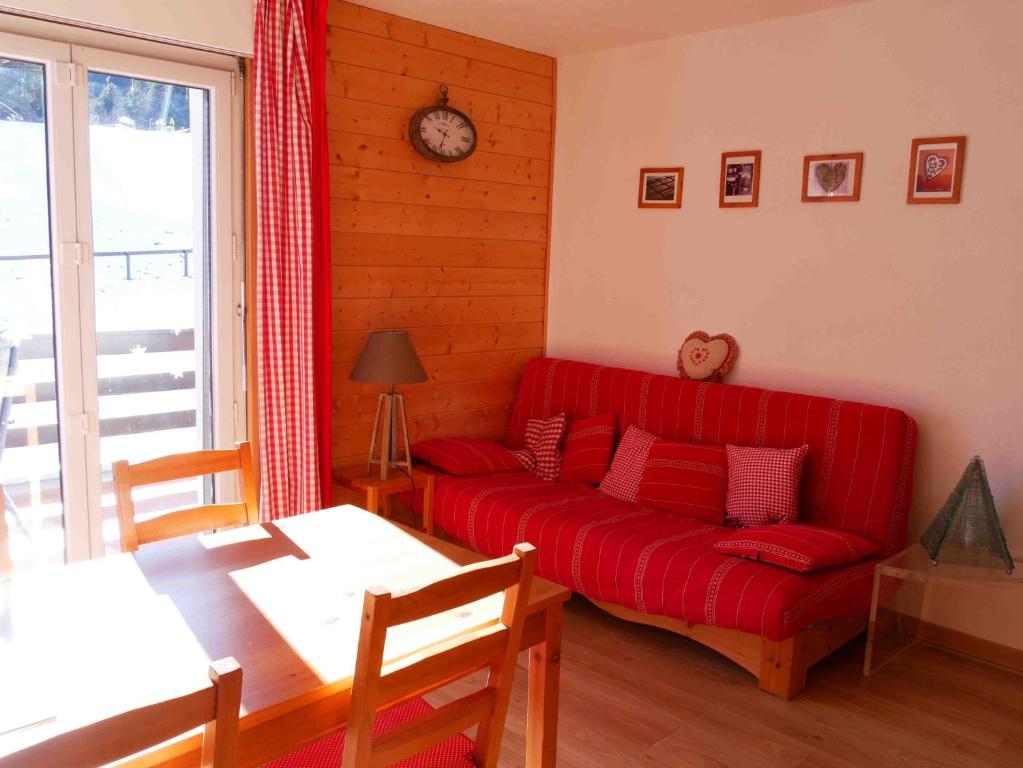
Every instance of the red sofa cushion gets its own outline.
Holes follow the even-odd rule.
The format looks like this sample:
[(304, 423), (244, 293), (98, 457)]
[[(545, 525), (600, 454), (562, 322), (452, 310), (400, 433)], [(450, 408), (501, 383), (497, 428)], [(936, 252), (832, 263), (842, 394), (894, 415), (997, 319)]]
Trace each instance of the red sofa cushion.
[(823, 569), (858, 561), (876, 554), (880, 548), (877, 544), (850, 533), (804, 524), (772, 525), (749, 528), (738, 531), (716, 542), (714, 548), (718, 553), (740, 557), (780, 566), (801, 573), (812, 573)]
[(689, 444), (657, 439), (650, 446), (637, 495), (637, 502), (671, 512), (683, 514), (717, 525), (724, 524), (728, 469), (725, 449), (718, 446)]
[(610, 469), (600, 483), (599, 492), (618, 500), (628, 502), (635, 502), (649, 451), (656, 438), (649, 433), (630, 425), (625, 432), (614, 454)]
[(523, 469), (523, 465), (508, 448), (496, 442), (477, 438), (437, 438), (414, 443), (411, 447), (411, 452), (414, 457), (450, 474), (458, 476), (487, 474), (519, 470)]
[(736, 385), (686, 380), (676, 377), (550, 358), (535, 358), (527, 363), (510, 421), (506, 444), (513, 448), (522, 447), (526, 420), (565, 412), (569, 420), (614, 411), (620, 433), (633, 425), (668, 440), (702, 444), (762, 446), (789, 448), (810, 445), (800, 490), (800, 522), (845, 530), (880, 544), (885, 555), (904, 549), (916, 442), (915, 423), (902, 411), (881, 406)]
[(614, 448), (616, 418), (613, 411), (595, 416), (572, 420), (568, 425), (562, 448), (562, 456), (559, 480), (563, 482), (576, 481), (599, 484), (608, 470)]
[(768, 525), (774, 523), (795, 523), (799, 516), (799, 491), (803, 468), (809, 449), (806, 445), (791, 449), (760, 447), (744, 447), (730, 445), (726, 446), (728, 482), (727, 487), (726, 520), (743, 527)]
[(614, 500), (584, 483), (547, 483), (524, 472), (475, 477), (438, 477), (435, 500), (435, 523), (442, 530), (473, 549), (491, 557), (501, 556), (519, 542), (527, 541), (538, 547), (537, 574), (596, 600), (605, 601), (650, 614), (760, 634), (774, 641), (786, 638), (811, 624), (869, 610), (875, 560), (871, 559), (810, 574), (802, 574), (755, 561), (719, 554), (712, 546), (733, 531), (682, 515)]

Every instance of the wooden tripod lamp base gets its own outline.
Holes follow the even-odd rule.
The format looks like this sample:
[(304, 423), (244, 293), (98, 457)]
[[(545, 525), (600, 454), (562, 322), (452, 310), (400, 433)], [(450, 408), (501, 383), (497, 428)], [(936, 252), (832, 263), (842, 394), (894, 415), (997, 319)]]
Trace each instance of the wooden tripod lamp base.
[[(374, 464), (380, 465), (380, 480), (386, 480), (390, 469), (395, 468), (411, 474), (412, 469), (406, 413), (403, 395), (395, 392), (395, 385), (422, 383), (429, 379), (406, 331), (378, 331), (370, 335), (350, 375), (351, 381), (388, 386), (390, 390), (380, 394), (369, 451), (367, 474), (372, 474)], [(377, 450), (378, 433), (380, 437), (379, 454)]]
[[(385, 481), (391, 468), (411, 473), (412, 465), (404, 398), (402, 394), (392, 392), (380, 393), (374, 422), (366, 474), (373, 474), (373, 465), (380, 465), (380, 479)], [(377, 434), (381, 435), (379, 454), (377, 455)]]

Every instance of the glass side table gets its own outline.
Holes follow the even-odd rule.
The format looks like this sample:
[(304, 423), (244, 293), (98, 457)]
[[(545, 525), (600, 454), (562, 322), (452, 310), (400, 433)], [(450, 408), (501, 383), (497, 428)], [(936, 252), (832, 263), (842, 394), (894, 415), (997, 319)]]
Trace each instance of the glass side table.
[(1023, 606), (1023, 569), (1018, 569), (1010, 575), (1001, 570), (942, 563), (933, 566), (926, 552), (921, 545), (915, 544), (876, 565), (863, 672), (864, 676), (872, 674), (919, 639), (921, 624), (926, 622), (929, 604), (935, 591), (944, 588), (988, 590), (995, 589), (1017, 589)]

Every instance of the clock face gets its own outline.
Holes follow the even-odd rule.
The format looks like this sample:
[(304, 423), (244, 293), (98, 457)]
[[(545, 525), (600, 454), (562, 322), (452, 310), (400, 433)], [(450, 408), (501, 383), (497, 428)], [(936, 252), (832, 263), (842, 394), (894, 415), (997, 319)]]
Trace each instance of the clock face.
[(470, 119), (459, 111), (446, 106), (437, 106), (421, 110), (414, 115), (410, 123), (411, 140), (416, 149), (429, 158), (443, 162), (454, 162), (468, 157), (476, 147), (476, 130)]

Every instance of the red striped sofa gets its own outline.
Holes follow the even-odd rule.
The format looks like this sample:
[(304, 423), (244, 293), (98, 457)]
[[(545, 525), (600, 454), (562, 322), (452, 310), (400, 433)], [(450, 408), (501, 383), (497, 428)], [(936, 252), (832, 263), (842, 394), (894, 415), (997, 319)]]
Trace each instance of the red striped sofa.
[(527, 419), (564, 413), (571, 419), (613, 411), (617, 416), (619, 437), (629, 424), (673, 441), (777, 447), (811, 446), (801, 482), (800, 521), (855, 533), (883, 546), (877, 557), (808, 574), (717, 553), (712, 545), (732, 530), (677, 514), (618, 501), (581, 482), (545, 482), (524, 471), (461, 477), (442, 475), (436, 483), (434, 525), (450, 536), (487, 556), (505, 555), (516, 542), (529, 541), (539, 549), (537, 574), (572, 588), (615, 616), (672, 630), (710, 646), (756, 675), (761, 688), (789, 699), (804, 687), (808, 667), (865, 629), (876, 559), (900, 550), (905, 544), (915, 448), (915, 424), (904, 412), (886, 407), (733, 385), (688, 381), (672, 377), (565, 360), (536, 358), (527, 365), (513, 410), (505, 444), (512, 449), (522, 448)]

